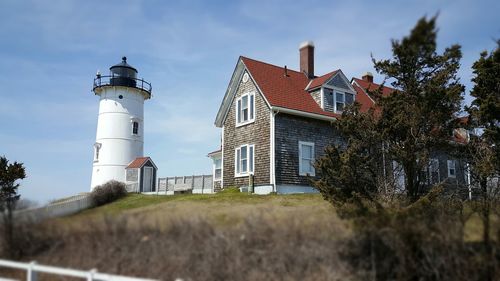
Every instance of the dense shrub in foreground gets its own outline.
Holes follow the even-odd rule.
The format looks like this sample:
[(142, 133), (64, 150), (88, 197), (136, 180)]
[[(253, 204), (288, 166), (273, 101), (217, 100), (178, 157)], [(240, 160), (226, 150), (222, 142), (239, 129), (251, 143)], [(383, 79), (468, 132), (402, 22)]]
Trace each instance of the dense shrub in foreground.
[(91, 197), (92, 203), (94, 207), (100, 206), (114, 201), (127, 195), (126, 187), (124, 183), (112, 180), (102, 185), (96, 186), (91, 193)]
[(360, 205), (347, 203), (336, 210), (340, 213), (348, 213), (353, 226), (353, 236), (346, 241), (348, 246), (343, 249), (343, 256), (350, 265), (358, 280), (438, 280), (471, 281), (500, 280), (500, 246), (498, 241), (492, 240), (486, 245), (483, 241), (474, 241), (466, 238), (466, 224), (475, 215), (467, 203), (457, 199), (440, 196), (439, 189), (434, 189), (430, 194), (407, 206), (398, 200), (390, 202), (379, 200), (378, 208), (373, 206), (372, 202), (360, 201), (365, 211), (360, 215)]

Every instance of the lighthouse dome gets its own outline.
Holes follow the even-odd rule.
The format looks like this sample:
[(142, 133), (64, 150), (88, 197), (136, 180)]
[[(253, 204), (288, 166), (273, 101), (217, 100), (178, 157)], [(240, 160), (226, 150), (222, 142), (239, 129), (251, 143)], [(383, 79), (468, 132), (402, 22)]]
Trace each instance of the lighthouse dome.
[(124, 56), (121, 63), (111, 66), (110, 69), (111, 75), (116, 76), (131, 78), (136, 78), (137, 76), (138, 70), (133, 67), (127, 63), (127, 58)]
[(110, 67), (111, 85), (117, 86), (121, 86), (136, 87), (136, 80), (138, 71), (133, 67), (127, 63), (127, 58), (124, 56), (121, 63), (114, 65)]

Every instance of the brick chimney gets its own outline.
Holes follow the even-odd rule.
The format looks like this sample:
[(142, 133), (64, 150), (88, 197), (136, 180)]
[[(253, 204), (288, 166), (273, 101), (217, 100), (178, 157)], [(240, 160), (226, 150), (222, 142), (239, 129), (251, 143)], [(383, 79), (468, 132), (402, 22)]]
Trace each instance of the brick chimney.
[(362, 76), (362, 80), (372, 83), (373, 83), (373, 74), (370, 72), (366, 72), (366, 74)]
[(314, 45), (312, 41), (306, 41), (301, 44), (299, 48), (300, 56), (300, 70), (301, 72), (306, 74), (309, 78), (314, 78)]

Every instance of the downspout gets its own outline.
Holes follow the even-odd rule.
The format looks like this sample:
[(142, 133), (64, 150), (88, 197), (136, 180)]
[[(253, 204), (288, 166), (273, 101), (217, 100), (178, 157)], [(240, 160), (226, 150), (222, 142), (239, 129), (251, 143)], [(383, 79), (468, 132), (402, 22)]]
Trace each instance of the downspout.
[[(220, 189), (221, 191), (224, 187), (224, 146), (225, 148), (224, 142), (225, 126), (222, 126), (221, 146), (221, 174), (220, 185)], [(214, 184), (213, 193), (215, 193), (215, 182)], [(214, 174), (215, 176), (215, 171)]]
[(272, 108), (270, 114), (270, 123), (271, 121), (270, 131), (270, 179), (272, 187), (272, 191), (275, 192), (277, 191), (276, 185), (276, 181), (275, 160), (275, 116), (279, 113), (279, 109), (275, 112)]

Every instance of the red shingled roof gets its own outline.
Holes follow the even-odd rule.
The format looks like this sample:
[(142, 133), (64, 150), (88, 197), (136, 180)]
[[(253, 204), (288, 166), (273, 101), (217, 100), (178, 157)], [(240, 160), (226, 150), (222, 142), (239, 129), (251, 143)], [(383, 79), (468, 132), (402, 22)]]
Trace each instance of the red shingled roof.
[[(380, 84), (378, 84), (371, 82), (366, 81), (362, 79), (357, 78), (353, 78), (354, 81), (360, 86), (364, 89), (369, 89), (367, 90), (373, 91), (377, 90), (380, 86)], [(390, 94), (395, 91), (395, 89), (385, 86), (383, 86), (382, 91), (382, 95), (385, 96), (389, 95)]]
[(320, 106), (316, 103), (309, 92), (305, 90), (310, 81), (303, 73), (288, 69), (286, 76), (284, 68), (259, 61), (244, 57), (240, 57), (270, 105), (290, 109), (337, 118), (341, 115), (322, 110)]
[(141, 168), (149, 159), (150, 161), (150, 157), (138, 157), (129, 164), (126, 168), (126, 169), (131, 168)]
[(353, 86), (357, 93), (356, 96), (356, 101), (361, 104), (360, 111), (362, 112), (366, 112), (375, 104), (374, 102), (368, 95), (365, 91), (355, 84)]

